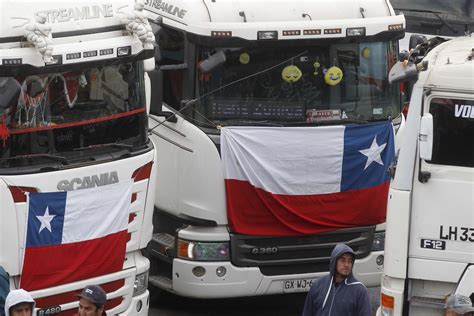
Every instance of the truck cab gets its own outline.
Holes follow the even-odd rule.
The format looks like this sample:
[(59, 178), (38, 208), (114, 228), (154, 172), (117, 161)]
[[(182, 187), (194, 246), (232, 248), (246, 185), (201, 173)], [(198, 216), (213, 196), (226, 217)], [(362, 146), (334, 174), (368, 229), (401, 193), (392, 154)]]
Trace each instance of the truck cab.
[[(0, 264), (9, 275), (10, 289), (23, 288), (31, 293), (36, 302), (35, 315), (72, 315), (77, 313), (78, 301), (77, 295), (89, 284), (101, 285), (107, 294), (106, 311), (113, 315), (147, 315), (149, 300), (147, 285), (149, 262), (141, 253), (151, 239), (154, 196), (154, 175), (155, 149), (147, 134), (147, 109), (149, 105), (149, 80), (146, 74), (147, 60), (153, 62), (154, 50), (127, 26), (141, 15), (132, 1), (115, 1), (106, 3), (101, 1), (53, 1), (45, 2), (0, 0), (0, 7), (0, 243)], [(49, 257), (49, 250), (84, 245), (104, 238), (98, 231), (108, 232), (112, 225), (97, 222), (97, 213), (112, 212), (113, 208), (93, 208), (111, 198), (108, 192), (120, 185), (129, 185), (130, 198), (121, 207), (120, 232), (126, 235), (120, 241), (120, 252), (107, 269), (99, 265), (92, 269), (84, 262), (85, 247), (69, 255)], [(79, 201), (75, 207), (76, 217), (66, 226), (64, 219), (72, 204), (65, 205), (60, 209), (47, 204), (40, 216), (34, 216), (33, 195), (54, 203), (48, 197), (66, 198), (78, 192), (100, 192), (88, 203)], [(92, 251), (89, 256), (109, 257), (119, 244)], [(32, 232), (40, 234), (35, 245), (29, 242)], [(77, 239), (65, 238), (66, 230), (76, 232)], [(33, 262), (26, 257), (33, 251), (40, 260)], [(89, 224), (78, 224), (86, 218), (90, 218)], [(54, 274), (46, 267), (55, 267)], [(41, 224), (38, 231), (31, 228)], [(62, 267), (63, 262), (72, 263)]]
[(408, 61), (408, 66), (394, 67), (391, 73), (393, 78), (415, 78), (408, 115), (395, 174), (389, 193), (385, 247), (386, 251), (379, 315), (442, 315), (446, 298), (454, 293), (474, 298), (474, 265), (474, 201), (471, 196), (474, 189), (474, 149), (472, 140), (474, 136), (474, 116), (472, 112), (474, 105), (474, 69), (473, 56), (474, 38), (469, 35), (447, 41), (429, 50), (428, 54), (414, 63)]

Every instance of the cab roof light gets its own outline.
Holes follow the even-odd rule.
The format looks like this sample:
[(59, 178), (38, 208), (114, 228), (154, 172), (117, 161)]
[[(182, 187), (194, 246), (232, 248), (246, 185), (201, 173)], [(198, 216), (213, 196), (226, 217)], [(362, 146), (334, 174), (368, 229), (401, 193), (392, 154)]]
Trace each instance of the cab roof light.
[(258, 31), (257, 35), (258, 40), (277, 40), (278, 38), (278, 32), (276, 31)]
[(118, 47), (117, 50), (117, 57), (131, 56), (131, 46), (125, 46), (123, 47)]
[(330, 29), (324, 29), (324, 34), (340, 34), (342, 33), (342, 29), (340, 28), (332, 28)]
[(391, 24), (393, 25), (389, 25), (388, 28), (389, 31), (399, 30), (403, 30), (403, 24)]
[(2, 59), (2, 65), (21, 65), (22, 63), (22, 58), (13, 58), (9, 59)]
[(99, 52), (100, 56), (107, 55), (112, 55), (114, 51), (114, 49), (112, 48), (108, 48), (106, 49), (101, 49)]
[(81, 52), (78, 52), (74, 53), (70, 53), (66, 54), (66, 59), (69, 60), (73, 59), (77, 59), (81, 58), (82, 54)]
[(96, 57), (98, 54), (97, 50), (92, 50), (94, 51), (87, 51), (83, 53), (84, 58), (92, 57)]
[(350, 37), (365, 36), (366, 32), (366, 31), (365, 27), (358, 27), (356, 28), (347, 28), (346, 31), (346, 36)]
[(211, 31), (211, 36), (216, 37), (232, 37), (232, 32), (230, 31)]
[(282, 35), (285, 36), (297, 36), (301, 35), (301, 31), (299, 30), (284, 30), (283, 32), (282, 30)]
[(321, 35), (321, 29), (308, 29), (303, 31), (303, 35)]

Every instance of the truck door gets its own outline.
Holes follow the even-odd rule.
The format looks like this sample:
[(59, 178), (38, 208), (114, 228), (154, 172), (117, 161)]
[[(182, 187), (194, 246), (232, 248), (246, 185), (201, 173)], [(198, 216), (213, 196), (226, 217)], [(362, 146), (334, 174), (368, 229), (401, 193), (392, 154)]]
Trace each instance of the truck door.
[[(423, 159), (419, 156), (415, 172), (412, 199), (412, 209), (410, 231), (409, 256), (409, 278), (414, 279), (428, 280), (457, 283), (468, 264), (474, 262), (474, 101), (474, 95), (432, 93), (424, 99), (424, 115), (431, 114), (432, 118), (432, 138), (433, 142), (431, 159)], [(419, 153), (426, 136), (421, 125), (419, 139)]]

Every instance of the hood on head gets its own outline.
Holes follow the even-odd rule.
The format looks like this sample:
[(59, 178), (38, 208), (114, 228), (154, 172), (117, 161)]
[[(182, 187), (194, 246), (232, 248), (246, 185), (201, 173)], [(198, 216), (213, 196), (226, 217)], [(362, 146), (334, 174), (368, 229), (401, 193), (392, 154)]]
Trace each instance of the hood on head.
[(20, 303), (28, 302), (33, 304), (33, 310), (35, 306), (35, 302), (31, 295), (26, 291), (22, 289), (17, 289), (19, 290), (12, 290), (7, 296), (5, 302), (5, 314), (6, 316), (10, 316), (10, 315), (9, 311), (11, 307), (16, 305)]
[[(355, 259), (355, 253), (352, 248), (342, 243), (340, 243), (336, 245), (331, 254), (330, 265), (330, 275), (334, 277), (336, 270), (336, 264), (337, 258), (338, 258), (345, 253), (350, 253), (353, 257), (353, 262)], [(352, 272), (351, 270), (351, 274), (352, 276)]]

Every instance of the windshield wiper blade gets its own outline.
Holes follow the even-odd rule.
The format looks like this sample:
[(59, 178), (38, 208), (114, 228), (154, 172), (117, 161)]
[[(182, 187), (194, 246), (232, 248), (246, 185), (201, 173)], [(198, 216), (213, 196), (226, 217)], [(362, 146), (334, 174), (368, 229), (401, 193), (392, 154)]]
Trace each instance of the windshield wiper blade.
[(285, 126), (283, 124), (270, 121), (266, 120), (261, 121), (251, 120), (242, 120), (234, 119), (236, 120), (231, 120), (223, 122), (221, 125), (224, 126), (237, 126), (241, 125), (246, 126), (270, 126), (281, 127)]
[(109, 147), (126, 148), (128, 149), (133, 148), (133, 145), (122, 143), (105, 143), (103, 144), (98, 144), (81, 147), (75, 148), (74, 147), (73, 151), (77, 151), (89, 149), (98, 148)]
[(63, 164), (69, 164), (69, 163), (66, 157), (62, 156), (44, 153), (38, 153), (38, 154), (18, 155), (14, 157), (2, 158), (0, 158), (0, 160), (9, 161), (7, 160), (24, 159), (45, 158), (51, 159), (62, 163)]

